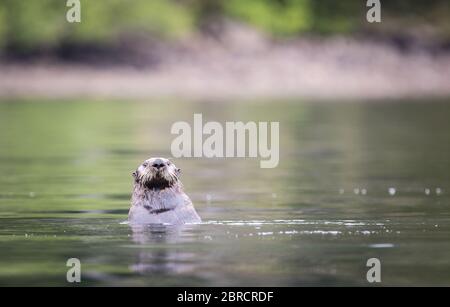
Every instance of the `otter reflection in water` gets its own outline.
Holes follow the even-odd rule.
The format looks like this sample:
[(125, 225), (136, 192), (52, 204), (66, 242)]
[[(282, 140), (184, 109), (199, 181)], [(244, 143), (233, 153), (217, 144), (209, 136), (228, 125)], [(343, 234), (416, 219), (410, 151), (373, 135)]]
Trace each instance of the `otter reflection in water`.
[(179, 243), (189, 243), (192, 238), (180, 236), (181, 230), (188, 226), (154, 225), (131, 224), (132, 234), (132, 241), (137, 244), (143, 247), (135, 250), (137, 251), (135, 262), (129, 266), (130, 270), (137, 273), (145, 275), (152, 274), (191, 274), (197, 271), (198, 267), (194, 262), (195, 254), (178, 248), (173, 248)]
[(184, 193), (181, 181), (179, 180), (180, 170), (170, 160), (163, 158), (150, 158), (142, 163), (133, 174), (134, 180), (134, 188), (132, 198), (132, 204), (129, 213), (129, 222), (132, 224), (164, 224), (179, 225), (187, 223), (199, 223), (201, 220), (196, 211), (189, 197)]

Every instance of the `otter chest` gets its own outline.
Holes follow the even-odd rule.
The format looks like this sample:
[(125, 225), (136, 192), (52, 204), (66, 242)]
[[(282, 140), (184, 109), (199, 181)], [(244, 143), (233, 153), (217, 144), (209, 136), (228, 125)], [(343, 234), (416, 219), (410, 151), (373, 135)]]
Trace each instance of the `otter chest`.
[(181, 195), (173, 193), (163, 191), (155, 192), (150, 191), (145, 193), (142, 202), (142, 206), (147, 210), (152, 213), (162, 213), (166, 211), (172, 210), (178, 206), (183, 205), (184, 201), (183, 197)]

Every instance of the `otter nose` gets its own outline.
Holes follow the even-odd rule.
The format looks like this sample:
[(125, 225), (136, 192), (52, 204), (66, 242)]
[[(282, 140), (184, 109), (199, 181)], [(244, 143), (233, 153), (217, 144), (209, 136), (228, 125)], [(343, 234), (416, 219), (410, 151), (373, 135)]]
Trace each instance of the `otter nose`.
[(152, 166), (158, 169), (162, 168), (166, 165), (163, 163), (154, 163)]

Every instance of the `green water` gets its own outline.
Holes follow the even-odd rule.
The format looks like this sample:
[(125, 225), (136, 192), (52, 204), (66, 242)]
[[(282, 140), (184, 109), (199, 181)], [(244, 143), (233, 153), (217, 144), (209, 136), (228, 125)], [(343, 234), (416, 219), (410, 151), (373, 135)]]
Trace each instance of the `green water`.
[[(441, 102), (393, 103), (310, 103), (297, 101), (231, 102), (144, 101), (140, 102), (66, 101), (2, 101), (0, 107), (0, 285), (52, 285), (73, 286), (66, 281), (66, 259), (79, 258), (82, 264), (82, 286), (100, 285), (179, 286), (235, 286), (370, 285), (366, 279), (366, 260), (379, 257), (381, 263), (382, 285), (450, 285), (450, 104)], [(137, 231), (122, 223), (127, 217), (132, 180), (131, 173), (141, 161), (150, 156), (171, 156), (170, 145), (174, 137), (169, 131), (173, 122), (183, 120), (192, 123), (195, 112), (203, 114), (204, 121), (280, 121), (280, 165), (274, 169), (259, 169), (259, 159), (215, 159), (185, 158), (172, 160), (183, 170), (182, 181), (205, 223), (177, 229), (163, 227)]]

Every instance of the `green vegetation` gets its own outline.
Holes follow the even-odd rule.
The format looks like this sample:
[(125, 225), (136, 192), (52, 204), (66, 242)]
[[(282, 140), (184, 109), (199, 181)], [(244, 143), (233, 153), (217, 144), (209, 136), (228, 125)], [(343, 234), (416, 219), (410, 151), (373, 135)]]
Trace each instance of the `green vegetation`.
[(120, 34), (138, 31), (142, 31), (169, 38), (176, 38), (193, 29), (193, 14), (184, 6), (177, 4), (173, 1), (155, 0), (150, 1), (142, 0), (110, 0), (82, 1), (82, 22), (78, 24), (69, 24), (66, 20), (66, 1), (56, 0), (30, 0), (26, 1), (2, 0), (0, 4), (0, 45), (21, 49), (27, 49), (33, 47), (51, 47), (64, 42), (78, 43), (89, 42), (105, 43), (117, 38)]
[(450, 3), (444, 0), (425, 1), (411, 0), (383, 1), (382, 6), (383, 23), (376, 25), (370, 25), (365, 21), (366, 1), (360, 0), (348, 0), (344, 1), (324, 0), (189, 0), (182, 1), (178, 0), (81, 0), (82, 10), (82, 22), (78, 24), (69, 24), (65, 19), (67, 9), (65, 0), (0, 0), (0, 48), (8, 48), (18, 51), (24, 51), (40, 48), (51, 48), (66, 43), (90, 43), (103, 44), (112, 42), (122, 35), (146, 33), (163, 39), (177, 39), (194, 32), (206, 22), (228, 19), (233, 19), (250, 24), (272, 35), (281, 37), (294, 36), (305, 33), (320, 34), (349, 34), (366, 30), (382, 32), (405, 31), (409, 28), (424, 25), (430, 25), (438, 29), (439, 34), (448, 40), (450, 36), (450, 23), (448, 16)]
[(246, 1), (234, 0), (226, 1), (226, 10), (230, 15), (248, 22), (268, 32), (280, 35), (288, 35), (310, 30), (313, 22), (312, 18), (311, 3), (313, 1), (307, 0), (277, 1), (270, 1), (250, 0)]

